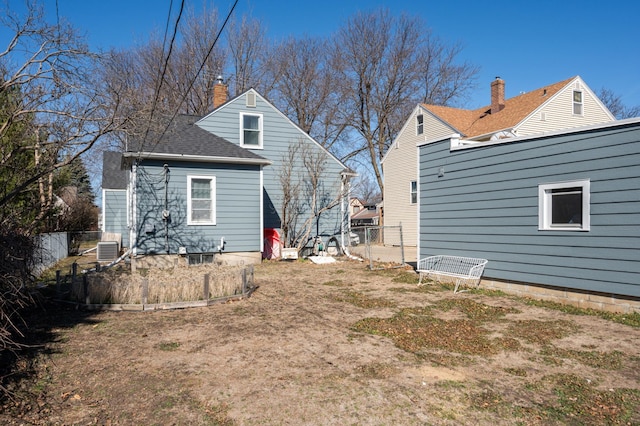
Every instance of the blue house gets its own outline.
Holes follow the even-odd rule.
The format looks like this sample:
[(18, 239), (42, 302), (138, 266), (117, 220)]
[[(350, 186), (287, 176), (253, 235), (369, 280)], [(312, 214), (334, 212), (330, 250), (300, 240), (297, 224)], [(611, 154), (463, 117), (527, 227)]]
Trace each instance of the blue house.
[[(105, 153), (103, 172), (103, 231), (123, 233), (123, 246), (129, 247), (137, 259), (156, 262), (165, 258), (173, 262), (176, 256), (186, 257), (193, 262), (213, 254), (232, 263), (239, 261), (249, 263), (260, 262), (266, 236), (274, 236), (274, 230), (281, 231), (282, 216), (291, 212), (283, 210), (283, 201), (288, 193), (283, 189), (283, 175), (300, 184), (298, 198), (309, 194), (302, 153), (322, 162), (312, 204), (306, 199), (295, 199), (295, 221), (289, 221), (290, 232), (300, 232), (303, 225), (312, 230), (311, 236), (342, 234), (348, 223), (348, 193), (350, 173), (344, 165), (254, 90), (250, 90), (219, 105), (205, 117), (177, 116), (159, 137), (150, 137), (146, 142), (131, 141), (125, 153)], [(227, 90), (220, 82), (215, 90)]]
[(520, 293), (530, 293), (589, 307), (619, 310), (640, 308), (640, 118), (504, 140), (472, 143), (461, 141), (458, 134), (418, 144), (419, 190), (419, 235), (418, 258), (441, 254), (485, 258), (489, 260), (483, 279), (484, 284)]

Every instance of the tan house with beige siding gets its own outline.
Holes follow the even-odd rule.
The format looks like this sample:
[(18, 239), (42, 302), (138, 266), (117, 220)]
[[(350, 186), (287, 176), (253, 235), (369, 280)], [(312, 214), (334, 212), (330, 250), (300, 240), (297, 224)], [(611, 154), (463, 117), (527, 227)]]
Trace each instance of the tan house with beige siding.
[[(458, 133), (461, 144), (485, 142), (613, 121), (615, 117), (584, 82), (580, 77), (576, 76), (569, 79), (534, 90), (509, 99), (505, 99), (505, 82), (498, 77), (491, 84), (491, 105), (473, 110), (467, 110), (442, 106), (420, 104), (416, 106), (382, 160), (384, 179), (384, 224), (391, 226), (402, 224), (404, 245), (417, 246), (418, 232), (417, 144)], [(398, 244), (400, 241), (385, 241), (385, 244)]]

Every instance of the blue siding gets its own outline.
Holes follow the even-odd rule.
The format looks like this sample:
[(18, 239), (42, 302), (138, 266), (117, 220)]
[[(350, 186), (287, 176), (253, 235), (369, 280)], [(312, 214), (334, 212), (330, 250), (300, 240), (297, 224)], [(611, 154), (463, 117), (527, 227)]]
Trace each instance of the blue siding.
[[(240, 112), (263, 114), (263, 149), (253, 149), (254, 152), (272, 161), (272, 165), (265, 167), (264, 172), (264, 228), (280, 228), (280, 220), (282, 193), (279, 175), (282, 169), (282, 164), (288, 153), (289, 146), (303, 140), (309, 147), (317, 152), (327, 152), (297, 127), (269, 103), (260, 96), (256, 96), (256, 107), (246, 107), (246, 93), (231, 101), (202, 120), (198, 124), (203, 128), (236, 144), (240, 145)], [(334, 199), (339, 196), (341, 187), (341, 173), (345, 167), (336, 159), (327, 153), (323, 175), (323, 186), (322, 191), (326, 199)], [(331, 235), (340, 232), (340, 209), (339, 205), (330, 211), (322, 214), (320, 218), (319, 235)], [(312, 235), (317, 232), (314, 225)]]
[(126, 190), (104, 189), (103, 210), (103, 230), (106, 232), (119, 233), (122, 237), (122, 247), (129, 247), (129, 231), (127, 225), (127, 201)]
[[(165, 254), (167, 242), (170, 253), (176, 253), (179, 247), (183, 246), (192, 253), (213, 251), (222, 236), (226, 239), (225, 252), (259, 252), (263, 232), (260, 228), (260, 166), (203, 163), (168, 162), (169, 173), (168, 196), (168, 209), (171, 214), (171, 219), (166, 228), (162, 216), (165, 201), (164, 170), (162, 162), (145, 160), (137, 169), (137, 203), (138, 207), (137, 228), (139, 253), (149, 254), (154, 253)], [(187, 225), (187, 179), (188, 175), (209, 176), (216, 177), (216, 225)]]
[[(640, 290), (640, 122), (601, 129), (451, 151), (449, 139), (419, 147), (420, 180), (420, 256), (447, 254), (489, 258), (485, 273), (487, 277), (638, 297)], [(538, 231), (538, 184), (590, 178), (591, 186), (591, 230), (586, 232)], [(438, 178), (439, 170), (444, 170), (444, 175)]]

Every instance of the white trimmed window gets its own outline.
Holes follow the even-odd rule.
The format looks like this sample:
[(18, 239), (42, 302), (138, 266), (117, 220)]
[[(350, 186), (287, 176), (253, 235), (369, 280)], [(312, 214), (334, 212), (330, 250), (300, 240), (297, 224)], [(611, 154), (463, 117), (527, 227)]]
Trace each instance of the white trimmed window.
[(416, 131), (417, 135), (419, 135), (423, 134), (424, 130), (424, 124), (423, 122), (424, 118), (422, 114), (416, 117)]
[(262, 148), (263, 144), (263, 118), (261, 114), (247, 113), (240, 113), (240, 126), (241, 130), (240, 135), (240, 145), (249, 148)]
[(573, 90), (573, 114), (576, 115), (583, 115), (583, 95), (582, 91), (577, 90)]
[(215, 225), (216, 221), (216, 216), (215, 211), (216, 203), (215, 196), (216, 192), (215, 188), (216, 182), (215, 177), (209, 176), (188, 176), (187, 200), (188, 216), (187, 225)]
[(590, 181), (587, 179), (574, 181), (544, 184), (539, 185), (539, 230), (582, 231), (590, 231)]
[(410, 203), (412, 204), (416, 204), (417, 202), (417, 181), (411, 181), (410, 184)]

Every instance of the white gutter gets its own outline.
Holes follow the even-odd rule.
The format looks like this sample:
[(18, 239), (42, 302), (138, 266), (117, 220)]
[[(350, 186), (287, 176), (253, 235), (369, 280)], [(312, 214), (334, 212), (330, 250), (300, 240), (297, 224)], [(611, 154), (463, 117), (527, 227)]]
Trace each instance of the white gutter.
[(223, 163), (232, 164), (244, 164), (269, 165), (273, 163), (271, 160), (260, 158), (244, 158), (230, 157), (208, 156), (195, 155), (173, 154), (146, 152), (128, 152), (123, 154), (123, 157), (128, 158), (152, 159), (163, 160), (198, 162)]

